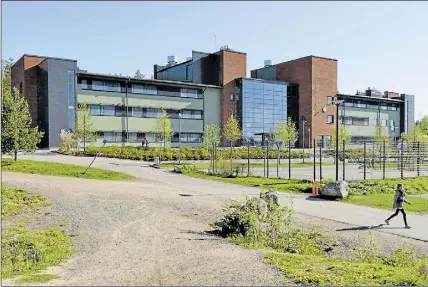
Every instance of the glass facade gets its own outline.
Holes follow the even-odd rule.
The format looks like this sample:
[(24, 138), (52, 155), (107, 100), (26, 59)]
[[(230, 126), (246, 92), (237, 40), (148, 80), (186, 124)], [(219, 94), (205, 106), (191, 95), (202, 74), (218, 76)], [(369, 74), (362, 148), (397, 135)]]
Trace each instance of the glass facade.
[(73, 70), (68, 70), (68, 124), (70, 129), (74, 130), (75, 120), (75, 106), (76, 104), (75, 99), (76, 95), (75, 90), (75, 71)]
[(287, 83), (282, 83), (266, 82), (255, 80), (243, 79), (242, 84), (242, 128), (245, 139), (253, 139), (257, 145), (262, 143), (262, 135), (255, 135), (258, 134), (273, 132), (276, 122), (286, 121), (287, 117)]

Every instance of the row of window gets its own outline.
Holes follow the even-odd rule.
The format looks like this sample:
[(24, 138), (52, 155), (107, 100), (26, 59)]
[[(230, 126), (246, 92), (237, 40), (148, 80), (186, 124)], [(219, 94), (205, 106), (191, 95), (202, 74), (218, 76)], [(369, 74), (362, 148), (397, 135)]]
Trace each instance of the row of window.
[[(345, 107), (352, 107), (361, 108), (372, 109), (379, 110), (377, 109), (384, 110), (390, 110), (394, 111), (398, 110), (398, 105), (396, 104), (390, 104), (382, 103), (378, 104), (373, 102), (360, 100), (347, 100), (343, 103)], [(327, 97), (327, 104), (332, 106), (334, 97)]]
[[(197, 89), (180, 88), (172, 87), (160, 87), (149, 85), (135, 84), (131, 84), (130, 90), (129, 88), (127, 93), (150, 95), (166, 96), (188, 98), (202, 98), (203, 94), (201, 90)], [(125, 84), (121, 84), (120, 82), (104, 81), (81, 79), (81, 90), (91, 90), (111, 92), (126, 92)]]
[[(129, 132), (128, 135), (128, 143), (141, 143), (144, 138), (150, 143), (156, 143), (160, 142), (159, 138), (155, 134), (151, 133)], [(109, 143), (119, 143), (126, 142), (126, 132), (97, 132), (97, 136), (99, 140), (105, 140)], [(202, 133), (181, 133), (181, 143), (198, 143), (202, 142)], [(171, 139), (171, 142), (178, 143), (179, 141), (179, 133), (175, 133)]]
[[(370, 121), (368, 117), (346, 117), (345, 115), (344, 119), (344, 123), (343, 121), (343, 117), (339, 117), (339, 124), (352, 125), (364, 126), (368, 126), (370, 125)], [(381, 119), (376, 121), (378, 126), (387, 127), (393, 127), (396, 125), (395, 124), (394, 120)]]
[[(162, 115), (162, 110), (157, 108), (128, 107), (128, 110), (126, 114), (126, 107), (122, 106), (102, 105), (88, 105), (90, 110), (91, 115), (98, 116), (116, 116), (120, 117), (124, 116), (133, 117), (154, 118), (158, 118)], [(181, 119), (203, 119), (203, 112), (200, 110), (181, 110)], [(169, 118), (177, 119), (180, 118), (180, 110), (167, 109), (167, 111)]]

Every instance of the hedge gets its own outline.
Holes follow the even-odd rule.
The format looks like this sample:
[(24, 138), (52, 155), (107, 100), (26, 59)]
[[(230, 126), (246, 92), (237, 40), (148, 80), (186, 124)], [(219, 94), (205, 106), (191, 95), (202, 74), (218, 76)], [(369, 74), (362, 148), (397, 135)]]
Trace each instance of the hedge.
[[(119, 147), (111, 146), (109, 147), (105, 147), (101, 150), (100, 157), (118, 158), (136, 160), (153, 161), (155, 157), (160, 156), (161, 161), (178, 160), (179, 156), (179, 149), (168, 148), (165, 150), (157, 148), (149, 148), (145, 150), (141, 147), (135, 147), (131, 146)], [(181, 147), (181, 160), (209, 160), (212, 154), (204, 148)], [(263, 159), (266, 152), (266, 150), (261, 148), (253, 147), (250, 150), (250, 159)], [(248, 151), (246, 148), (233, 148), (232, 155), (234, 159), (247, 159)], [(86, 152), (76, 152), (75, 154), (81, 155), (94, 156), (100, 151), (100, 147), (91, 146), (86, 148)], [(302, 158), (309, 158), (311, 154), (300, 151), (291, 151), (291, 159)], [(218, 149), (217, 154), (225, 158), (229, 158), (230, 154), (230, 149), (224, 148), (226, 149)], [(272, 159), (277, 159), (277, 150), (271, 150), (268, 156)], [(288, 150), (281, 150), (281, 158), (288, 158)]]

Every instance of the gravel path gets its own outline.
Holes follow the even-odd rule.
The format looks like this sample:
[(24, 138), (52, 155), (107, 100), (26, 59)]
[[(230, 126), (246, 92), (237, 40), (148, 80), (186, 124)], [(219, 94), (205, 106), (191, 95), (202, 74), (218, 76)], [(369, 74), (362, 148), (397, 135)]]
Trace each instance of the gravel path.
[[(259, 251), (249, 250), (239, 247), (205, 232), (210, 230), (208, 224), (220, 216), (222, 204), (209, 198), (178, 196), (183, 190), (148, 181), (120, 182), (100, 181), (8, 173), (3, 173), (3, 180), (8, 186), (25, 188), (33, 192), (47, 196), (52, 203), (49, 221), (56, 222), (64, 219), (68, 224), (65, 228), (72, 234), (78, 234), (74, 238), (79, 251), (75, 256), (62, 267), (51, 268), (48, 273), (60, 275), (61, 279), (50, 281), (48, 285), (172, 285), (275, 285), (290, 284), (280, 272), (265, 262)], [(3, 285), (11, 284), (11, 280), (4, 280)]]

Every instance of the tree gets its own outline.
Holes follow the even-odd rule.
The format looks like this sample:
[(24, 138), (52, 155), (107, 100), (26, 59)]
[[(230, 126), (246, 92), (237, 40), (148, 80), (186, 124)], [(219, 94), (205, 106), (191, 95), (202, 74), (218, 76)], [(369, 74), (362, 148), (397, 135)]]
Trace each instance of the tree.
[[(343, 125), (339, 125), (339, 147), (338, 152), (342, 151), (343, 145), (343, 141), (345, 141), (345, 145), (350, 143), (351, 139), (351, 137), (349, 133), (348, 133)], [(336, 127), (334, 127), (332, 133), (331, 142), (330, 140), (329, 147), (331, 149), (336, 149)]]
[(139, 71), (141, 70), (137, 70), (134, 76), (134, 78), (139, 79), (144, 79), (145, 77), (146, 76)]
[(61, 150), (65, 152), (69, 152), (69, 151), (74, 149), (78, 147), (78, 142), (75, 135), (72, 131), (67, 131), (63, 129), (62, 128), (60, 135), (61, 142), (60, 149)]
[(275, 136), (276, 140), (281, 140), (284, 142), (284, 146), (294, 146), (298, 138), (298, 131), (295, 124), (290, 117), (288, 120), (283, 122), (279, 122), (275, 127)]
[(203, 141), (203, 145), (208, 151), (212, 150), (214, 142), (217, 146), (220, 142), (220, 129), (218, 125), (214, 124), (210, 124), (210, 125), (205, 126), (204, 130)]
[(164, 152), (166, 148), (166, 143), (170, 141), (174, 133), (173, 128), (172, 130), (171, 122), (166, 111), (167, 110), (162, 109), (162, 113), (160, 118), (157, 119), (156, 126), (155, 135), (159, 138), (163, 137), (164, 145)]
[(227, 121), (223, 124), (223, 135), (226, 140), (230, 142), (230, 157), (231, 171), (232, 169), (232, 151), (234, 142), (242, 138), (242, 132), (240, 129), (239, 124), (237, 120), (234, 116), (233, 114), (228, 117)]
[[(75, 132), (75, 135), (78, 142), (83, 141), (84, 151), (86, 151), (86, 142), (92, 143), (96, 141), (95, 128), (94, 120), (86, 103), (81, 103), (78, 108), (76, 117), (77, 117)], [(80, 146), (80, 144), (77, 145)]]
[(12, 62), (10, 61), (4, 63), (4, 69), (2, 75), (2, 95), (3, 99), (2, 120), (2, 136), (1, 140), (3, 153), (8, 153), (14, 155), (14, 160), (17, 161), (17, 154), (19, 150), (23, 150), (27, 152), (34, 152), (39, 144), (44, 133), (38, 131), (38, 126), (31, 128), (31, 124), (32, 120), (30, 114), (27, 100), (22, 96), (17, 88), (11, 88), (11, 72)]

